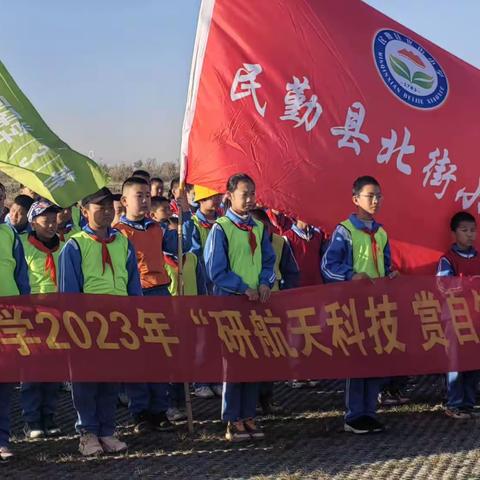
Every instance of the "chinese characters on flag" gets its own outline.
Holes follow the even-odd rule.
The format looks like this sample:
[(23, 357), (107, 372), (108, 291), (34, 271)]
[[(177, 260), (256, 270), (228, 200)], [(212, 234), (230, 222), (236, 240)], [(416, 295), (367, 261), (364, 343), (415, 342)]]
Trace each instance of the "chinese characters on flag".
[(403, 272), (433, 274), (438, 257), (449, 247), (449, 219), (457, 210), (468, 209), (480, 215), (480, 170), (477, 159), (480, 71), (378, 12), (360, 0), (344, 3), (333, 0), (289, 0), (279, 3), (254, 1), (203, 0), (201, 11), (182, 141), (183, 173), (189, 183), (204, 185), (222, 191), (230, 174), (246, 172), (254, 178), (260, 203), (330, 230), (352, 212), (351, 185), (356, 177), (369, 174), (377, 178), (382, 186), (384, 201), (378, 220), (386, 226), (392, 244), (394, 262)]

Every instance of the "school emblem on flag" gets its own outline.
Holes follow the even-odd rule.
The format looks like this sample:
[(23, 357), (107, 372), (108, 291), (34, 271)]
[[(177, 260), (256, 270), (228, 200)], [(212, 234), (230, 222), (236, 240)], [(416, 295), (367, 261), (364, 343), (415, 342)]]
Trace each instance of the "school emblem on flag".
[(379, 74), (391, 92), (404, 102), (413, 107), (424, 109), (430, 109), (438, 107), (446, 100), (448, 93), (448, 82), (444, 71), (433, 57), (422, 47), (412, 39), (394, 30), (385, 29), (378, 32), (375, 36), (373, 46), (374, 57)]

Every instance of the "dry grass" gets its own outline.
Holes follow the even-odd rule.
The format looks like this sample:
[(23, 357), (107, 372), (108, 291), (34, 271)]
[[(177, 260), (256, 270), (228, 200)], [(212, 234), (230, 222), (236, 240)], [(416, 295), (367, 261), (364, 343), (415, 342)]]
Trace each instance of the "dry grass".
[[(179, 169), (178, 162), (158, 162), (155, 158), (151, 158), (144, 161), (140, 160), (129, 164), (122, 164), (110, 165), (104, 164), (100, 165), (107, 175), (110, 180), (109, 185), (113, 192), (119, 192), (121, 187), (122, 182), (132, 174), (134, 170), (141, 169), (148, 171), (152, 177), (159, 177), (163, 179), (167, 187), (171, 180), (179, 175)], [(7, 193), (7, 206), (11, 203), (14, 197), (19, 194), (20, 187), (20, 183), (9, 177), (0, 171), (0, 182), (5, 186)]]

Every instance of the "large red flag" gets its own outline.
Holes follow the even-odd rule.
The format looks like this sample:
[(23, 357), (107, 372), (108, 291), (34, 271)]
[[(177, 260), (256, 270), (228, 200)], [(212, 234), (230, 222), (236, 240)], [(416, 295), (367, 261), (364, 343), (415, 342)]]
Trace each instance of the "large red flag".
[(385, 202), (378, 219), (389, 231), (395, 263), (402, 271), (432, 273), (439, 256), (449, 245), (449, 218), (455, 211), (466, 209), (477, 215), (480, 211), (480, 189), (477, 144), (479, 139), (480, 71), (358, 0), (283, 0), (264, 2), (255, 1), (204, 0), (200, 14), (182, 142), (183, 171), (188, 182), (224, 190), (226, 179), (233, 173), (246, 172), (255, 179), (261, 203), (330, 230), (352, 212), (351, 185), (357, 176), (373, 175), (381, 182)]

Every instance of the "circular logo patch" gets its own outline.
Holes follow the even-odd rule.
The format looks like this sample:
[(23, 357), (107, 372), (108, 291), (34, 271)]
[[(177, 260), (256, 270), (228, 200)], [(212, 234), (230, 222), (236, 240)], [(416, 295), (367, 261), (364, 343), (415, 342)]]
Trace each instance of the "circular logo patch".
[(439, 107), (445, 100), (448, 94), (448, 82), (445, 74), (441, 67), (427, 51), (410, 38), (394, 30), (384, 29), (376, 33), (373, 45), (373, 51), (377, 69), (385, 84), (393, 94), (405, 103), (413, 107), (423, 109), (430, 109)]

